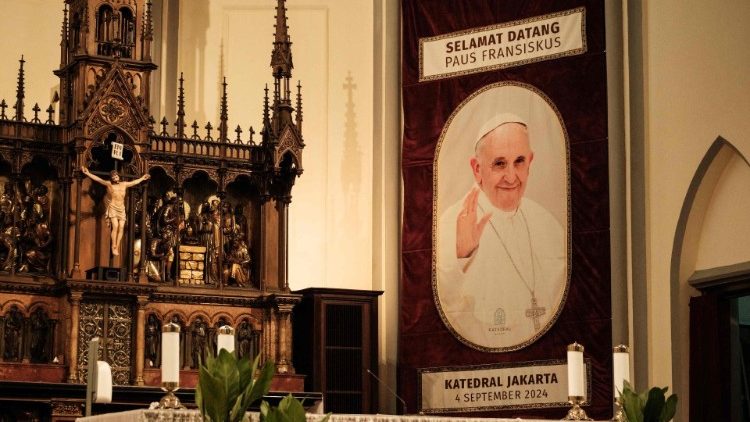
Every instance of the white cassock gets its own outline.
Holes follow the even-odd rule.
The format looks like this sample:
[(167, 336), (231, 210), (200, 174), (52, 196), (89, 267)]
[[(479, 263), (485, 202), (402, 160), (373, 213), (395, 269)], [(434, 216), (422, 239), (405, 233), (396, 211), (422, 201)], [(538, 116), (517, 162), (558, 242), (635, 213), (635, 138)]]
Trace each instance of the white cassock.
[(567, 233), (557, 220), (542, 206), (530, 199), (523, 198), (517, 210), (511, 213), (496, 209), (482, 191), (478, 198), (477, 221), (489, 211), (492, 215), (481, 236), (479, 246), (469, 258), (456, 259), (456, 220), (464, 202), (463, 198), (444, 212), (439, 221), (436, 268), (437, 294), (442, 314), (451, 328), (464, 339), (481, 347), (512, 350), (526, 346), (543, 334), (554, 321), (565, 298), (567, 282)]

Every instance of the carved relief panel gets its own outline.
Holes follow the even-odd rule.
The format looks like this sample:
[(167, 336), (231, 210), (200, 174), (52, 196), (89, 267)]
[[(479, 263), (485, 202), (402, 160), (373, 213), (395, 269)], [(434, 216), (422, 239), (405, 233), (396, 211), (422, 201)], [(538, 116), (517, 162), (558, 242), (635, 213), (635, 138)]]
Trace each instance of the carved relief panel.
[(99, 358), (109, 363), (112, 369), (113, 385), (130, 385), (132, 337), (133, 312), (130, 305), (121, 303), (107, 303), (103, 301), (82, 301), (80, 309), (78, 356), (78, 372), (79, 382), (85, 382), (87, 373), (88, 359), (88, 342), (95, 337), (104, 338), (104, 345)]

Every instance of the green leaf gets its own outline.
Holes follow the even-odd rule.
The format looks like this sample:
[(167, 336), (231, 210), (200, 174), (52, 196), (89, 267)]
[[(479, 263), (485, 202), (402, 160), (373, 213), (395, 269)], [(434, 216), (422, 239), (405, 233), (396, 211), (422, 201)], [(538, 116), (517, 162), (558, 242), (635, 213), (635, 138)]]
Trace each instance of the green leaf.
[[(221, 422), (240, 422), (244, 420), (247, 408), (254, 402), (262, 398), (268, 391), (276, 369), (272, 362), (267, 362), (259, 374), (258, 378), (254, 380), (260, 359), (256, 358), (252, 363), (249, 359), (238, 359), (235, 354), (222, 349), (215, 357), (207, 349), (205, 363), (201, 364), (199, 370), (199, 381), (196, 390), (196, 403), (200, 409), (202, 415), (206, 421)], [(267, 408), (265, 412), (273, 418), (281, 417), (271, 408)]]
[(677, 404), (678, 399), (676, 394), (672, 394), (666, 401), (665, 405), (662, 410), (660, 417), (660, 422), (667, 422), (672, 420), (676, 412)]
[(240, 394), (234, 402), (234, 404), (230, 411), (229, 420), (233, 422), (240, 421), (242, 420), (246, 412), (247, 408), (243, 406), (243, 394)]
[(273, 362), (269, 361), (265, 363), (265, 364), (259, 375), (255, 380), (245, 400), (248, 406), (254, 402), (262, 398), (270, 389), (271, 384), (275, 371), (275, 366)]
[(225, 414), (224, 408), (226, 405), (226, 394), (223, 388), (223, 381), (214, 376), (206, 370), (202, 370), (200, 374), (199, 382), (201, 383), (204, 396), (203, 405), (203, 412), (214, 421), (219, 422), (225, 419), (223, 415)]
[(305, 421), (305, 410), (300, 401), (290, 394), (283, 398), (280, 404), (279, 408), (283, 410), (287, 418), (291, 421)]
[(261, 404), (260, 421), (263, 422), (280, 422), (282, 421), (280, 412), (278, 408), (270, 406), (269, 403), (264, 400)]
[(642, 407), (640, 396), (633, 391), (627, 382), (621, 394), (623, 410), (624, 411), (629, 422), (643, 422)]
[(647, 401), (643, 411), (643, 422), (658, 422), (663, 408), (665, 404), (664, 390), (654, 386), (649, 392)]
[(240, 391), (245, 392), (248, 388), (248, 386), (252, 384), (254, 379), (256, 367), (250, 359), (238, 359), (237, 365), (239, 373), (240, 381)]

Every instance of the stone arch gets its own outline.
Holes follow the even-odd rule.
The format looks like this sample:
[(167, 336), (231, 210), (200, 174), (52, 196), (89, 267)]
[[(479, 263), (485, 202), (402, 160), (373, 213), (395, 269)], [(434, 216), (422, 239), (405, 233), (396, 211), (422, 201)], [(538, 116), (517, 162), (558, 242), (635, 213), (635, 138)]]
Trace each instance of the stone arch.
[(25, 318), (28, 318), (30, 314), (26, 306), (21, 301), (14, 299), (10, 299), (0, 306), (0, 315), (4, 315), (7, 314), (14, 304), (16, 305)]
[(39, 307), (46, 312), (51, 319), (58, 312), (52, 308), (48, 303), (41, 301), (35, 301), (28, 306), (29, 310), (28, 314), (30, 315), (34, 313)]
[[(690, 277), (695, 274), (701, 251), (702, 238), (710, 228), (710, 222), (718, 216), (711, 212), (716, 210), (716, 197), (717, 189), (740, 176), (738, 172), (730, 169), (746, 167), (748, 176), (743, 185), (750, 186), (750, 164), (737, 148), (724, 138), (718, 136), (706, 153), (697, 168), (686, 193), (676, 227), (672, 251), (670, 274), (671, 327), (672, 343), (672, 364), (673, 382), (682, 402), (686, 404), (680, 408), (683, 412), (687, 411), (689, 388), (689, 301), (691, 296), (697, 295), (697, 290), (688, 284)], [(716, 275), (729, 274), (734, 268), (727, 266), (718, 266), (715, 270)], [(743, 209), (746, 216), (750, 210), (750, 201), (747, 207)], [(750, 256), (744, 258), (745, 263), (750, 263)]]
[(136, 31), (137, 33), (135, 13), (129, 6), (122, 5), (119, 10), (121, 18), (119, 31), (120, 31), (119, 37), (121, 42), (125, 47), (122, 52), (124, 57), (131, 58), (136, 42)]
[(181, 329), (183, 333), (187, 326), (189, 326), (187, 315), (181, 310), (172, 310), (163, 315), (162, 321), (162, 325), (172, 321), (174, 316), (178, 317), (183, 325), (182, 324)]
[(296, 171), (301, 170), (301, 161), (296, 151), (290, 148), (287, 148), (279, 154), (280, 158), (276, 164), (278, 168), (279, 167), (285, 170), (291, 170)]
[[(111, 42), (114, 36), (111, 23), (113, 19), (114, 12), (110, 4), (104, 3), (97, 8), (96, 15), (96, 40), (100, 42)], [(107, 54), (100, 50), (99, 54)]]
[(235, 319), (229, 313), (222, 311), (220, 311), (213, 315), (210, 321), (210, 325), (213, 326), (223, 317), (234, 329)]
[(207, 325), (212, 320), (209, 316), (208, 313), (202, 310), (197, 310), (189, 314), (187, 319), (185, 322), (187, 327), (188, 326), (189, 326), (193, 324), (193, 323), (199, 316), (203, 318), (204, 321)]
[(262, 323), (261, 319), (254, 315), (250, 313), (242, 313), (236, 317), (235, 322), (234, 320), (235, 327), (241, 323), (242, 321), (247, 320), (252, 325), (254, 329), (260, 330), (262, 327)]
[[(91, 135), (92, 142), (89, 142), (83, 154), (85, 164), (89, 166), (92, 162), (97, 161), (94, 151), (100, 149), (108, 142), (115, 142), (123, 144), (123, 156), (126, 160), (122, 162), (124, 168), (128, 168), (132, 173), (143, 174), (146, 170), (144, 163), (132, 136), (120, 127), (115, 125), (107, 125), (97, 129)], [(106, 157), (105, 161), (115, 161), (112, 158)], [(112, 170), (108, 166), (105, 170)]]

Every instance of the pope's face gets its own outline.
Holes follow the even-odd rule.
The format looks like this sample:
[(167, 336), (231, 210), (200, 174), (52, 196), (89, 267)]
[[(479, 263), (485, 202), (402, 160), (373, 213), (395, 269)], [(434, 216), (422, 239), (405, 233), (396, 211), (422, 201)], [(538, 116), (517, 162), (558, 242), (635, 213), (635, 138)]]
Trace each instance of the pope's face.
[(533, 153), (530, 147), (527, 129), (523, 125), (516, 123), (506, 123), (492, 130), (480, 140), (475, 157), (470, 160), (475, 180), (492, 204), (503, 211), (515, 211), (523, 197), (528, 179), (530, 166), (533, 159)]

